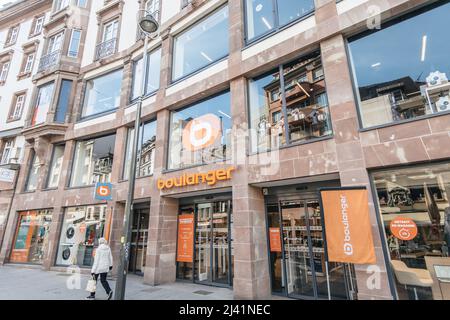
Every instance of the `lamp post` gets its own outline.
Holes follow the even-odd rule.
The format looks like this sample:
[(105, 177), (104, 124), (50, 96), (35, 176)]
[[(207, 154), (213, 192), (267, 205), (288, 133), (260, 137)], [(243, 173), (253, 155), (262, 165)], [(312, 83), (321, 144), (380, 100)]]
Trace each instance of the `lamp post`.
[(128, 192), (123, 223), (123, 231), (121, 239), (120, 262), (118, 270), (118, 277), (115, 288), (115, 300), (125, 300), (125, 295), (126, 281), (128, 270), (131, 232), (134, 194), (136, 174), (137, 151), (139, 147), (139, 141), (141, 121), (142, 106), (145, 93), (145, 87), (147, 74), (148, 56), (148, 46), (149, 36), (157, 34), (159, 28), (159, 24), (155, 19), (151, 13), (145, 10), (139, 10), (139, 12), (144, 12), (143, 17), (138, 18), (139, 22), (139, 28), (144, 34), (143, 73), (142, 80), (140, 86), (140, 96), (137, 105), (134, 132), (134, 136), (128, 176), (129, 181), (128, 188)]

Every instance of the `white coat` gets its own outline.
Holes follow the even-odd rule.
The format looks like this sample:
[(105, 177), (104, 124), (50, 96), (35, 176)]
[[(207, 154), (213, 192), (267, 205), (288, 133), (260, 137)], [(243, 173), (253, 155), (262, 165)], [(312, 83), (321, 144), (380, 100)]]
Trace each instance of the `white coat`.
[(108, 273), (111, 266), (112, 268), (113, 264), (113, 260), (111, 251), (110, 247), (106, 244), (100, 244), (96, 251), (94, 259), (94, 263), (91, 270), (91, 273), (95, 274)]

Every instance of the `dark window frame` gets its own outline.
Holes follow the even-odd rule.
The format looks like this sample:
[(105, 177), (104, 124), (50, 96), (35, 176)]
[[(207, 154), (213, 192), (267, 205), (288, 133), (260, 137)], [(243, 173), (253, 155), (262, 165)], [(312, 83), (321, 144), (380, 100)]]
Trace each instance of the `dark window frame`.
[[(160, 79), (158, 89), (153, 90), (151, 91), (147, 91), (148, 87), (149, 78), (150, 64), (150, 59), (151, 55), (161, 49), (161, 59), (162, 57), (162, 46), (159, 46), (149, 51), (148, 50), (146, 69), (144, 72), (145, 82), (144, 87), (143, 100), (151, 96), (152, 96), (160, 90), (161, 84), (161, 76)], [(144, 54), (141, 54), (133, 60), (131, 88), (130, 87), (129, 102), (131, 104), (135, 103), (141, 98), (138, 96), (134, 98), (133, 97), (134, 90), (136, 85), (134, 80), (135, 78), (137, 65), (139, 61), (144, 59)], [(161, 73), (161, 64), (158, 70)]]

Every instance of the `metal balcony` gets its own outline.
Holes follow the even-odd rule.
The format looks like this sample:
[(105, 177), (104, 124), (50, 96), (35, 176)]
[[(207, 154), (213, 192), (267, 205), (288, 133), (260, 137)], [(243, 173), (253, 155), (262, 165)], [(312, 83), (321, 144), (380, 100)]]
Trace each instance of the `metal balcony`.
[(61, 51), (57, 50), (47, 55), (43, 56), (40, 60), (38, 68), (38, 72), (42, 72), (47, 70), (55, 66), (59, 63), (61, 55)]
[(98, 45), (97, 44), (96, 51), (95, 60), (99, 60), (103, 58), (107, 57), (116, 53), (117, 47), (117, 38), (113, 38), (113, 39), (103, 42)]

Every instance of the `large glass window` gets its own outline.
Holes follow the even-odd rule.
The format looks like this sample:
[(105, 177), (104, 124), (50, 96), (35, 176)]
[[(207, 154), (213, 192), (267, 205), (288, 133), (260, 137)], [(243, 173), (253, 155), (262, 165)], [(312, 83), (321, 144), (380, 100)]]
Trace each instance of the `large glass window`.
[[(156, 121), (151, 121), (141, 126), (139, 137), (139, 143), (138, 145), (136, 175), (138, 177), (148, 176), (153, 174), (155, 155), (156, 131)], [(128, 134), (126, 154), (126, 158), (123, 175), (123, 179), (128, 179), (129, 172), (129, 168), (131, 163), (131, 154), (132, 148), (134, 141), (134, 128), (130, 128)]]
[(82, 267), (89, 267), (93, 265), (94, 255), (95, 250), (98, 246), (98, 241), (102, 236), (104, 238), (107, 207), (106, 205), (100, 205), (96, 206), (87, 206), (71, 208), (66, 209), (63, 225), (60, 238), (59, 247), (56, 263), (58, 265), (69, 266), (74, 265)]
[(120, 106), (121, 90), (123, 69), (121, 69), (102, 76), (87, 81), (83, 108), (82, 113), (82, 117), (87, 117), (109, 111), (117, 108)]
[(73, 81), (71, 80), (62, 80), (59, 94), (58, 103), (56, 108), (55, 117), (55, 122), (62, 123), (64, 123), (66, 119), (66, 116), (69, 105)]
[(10, 257), (10, 262), (17, 263), (23, 263), (42, 264), (46, 255), (46, 252), (48, 247), (50, 226), (52, 221), (52, 210), (41, 210), (37, 211), (19, 212), (18, 227), (16, 231), (14, 245)]
[(57, 188), (59, 183), (62, 166), (64, 155), (65, 145), (55, 145), (53, 151), (52, 160), (50, 166), (49, 174), (47, 184), (47, 188)]
[(32, 161), (31, 159), (25, 190), (26, 192), (34, 191), (37, 189), (38, 179), (40, 166), (40, 162), (39, 158), (34, 151), (33, 153), (32, 151)]
[(314, 11), (314, 0), (245, 0), (246, 12), (247, 40), (251, 40), (259, 37), (291, 22), (307, 15)]
[(231, 135), (230, 94), (227, 92), (178, 111), (172, 112), (171, 117), (171, 121), (169, 143), (169, 150), (168, 169), (174, 169), (181, 168), (199, 164), (205, 164), (230, 158)]
[(450, 84), (448, 80), (450, 73), (450, 61), (449, 57), (450, 43), (446, 34), (447, 27), (446, 22), (450, 14), (450, 3), (441, 6), (391, 25), (384, 26), (381, 30), (364, 35), (349, 39), (349, 47), (359, 99), (359, 105), (363, 126), (370, 127), (436, 113), (450, 111)]
[[(320, 53), (316, 52), (290, 64), (285, 65), (269, 74), (258, 78), (249, 80), (250, 119), (252, 132), (252, 152), (261, 152), (277, 148), (286, 145), (328, 136), (332, 134), (331, 124)], [(280, 78), (280, 69), (284, 77)], [(285, 115), (288, 117), (286, 122)]]
[[(158, 90), (160, 85), (160, 75), (161, 53), (161, 48), (149, 54), (148, 59), (148, 68), (144, 87), (145, 91), (144, 94), (149, 94), (154, 92)], [(141, 86), (143, 74), (143, 64), (144, 59), (140, 58), (139, 60), (135, 61), (134, 65), (134, 69), (132, 87), (132, 91), (131, 100), (137, 99), (140, 95)]]
[(98, 182), (110, 182), (111, 175), (114, 155), (115, 139), (115, 135), (111, 135), (104, 137), (77, 142), (75, 152), (74, 162), (71, 181), (71, 187), (92, 185)]
[(376, 188), (378, 204), (384, 227), (392, 268), (396, 278), (398, 295), (400, 299), (450, 299), (450, 287), (445, 283), (449, 281), (450, 261), (450, 206), (449, 202), (450, 192), (450, 163), (415, 166), (400, 169), (383, 170), (373, 173), (374, 184)]
[(174, 41), (174, 53), (173, 72), (172, 79), (176, 80), (202, 68), (228, 55), (229, 50), (228, 21), (228, 6), (225, 6), (176, 37)]
[(47, 114), (50, 108), (52, 102), (54, 90), (54, 84), (52, 81), (51, 83), (38, 87), (38, 93), (37, 97), (34, 111), (33, 116), (31, 121), (31, 125), (37, 125), (45, 122), (46, 120)]

